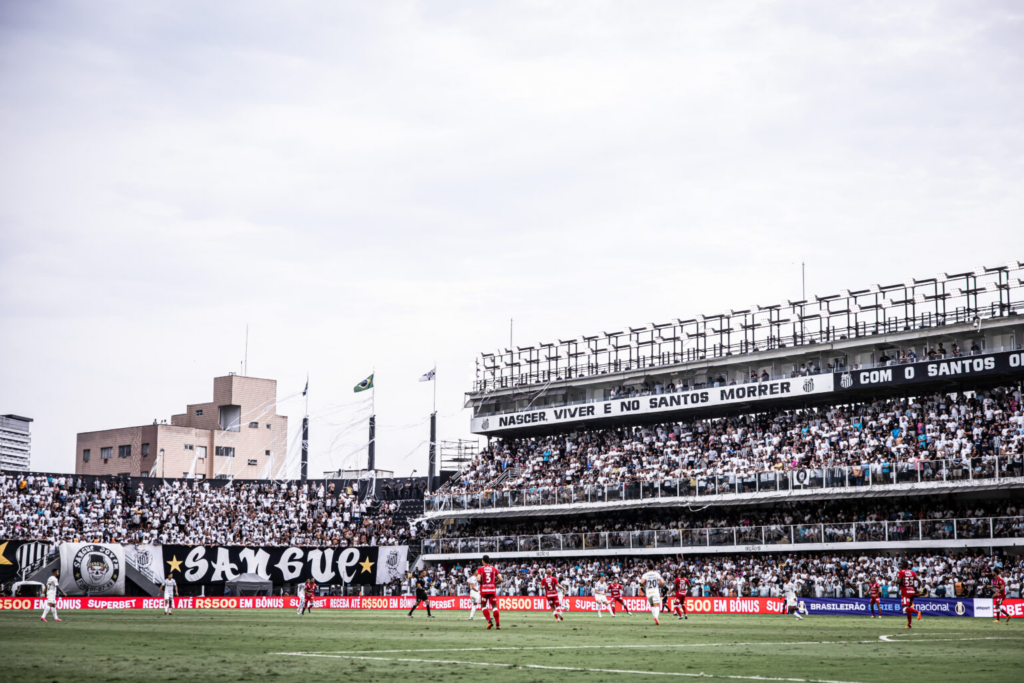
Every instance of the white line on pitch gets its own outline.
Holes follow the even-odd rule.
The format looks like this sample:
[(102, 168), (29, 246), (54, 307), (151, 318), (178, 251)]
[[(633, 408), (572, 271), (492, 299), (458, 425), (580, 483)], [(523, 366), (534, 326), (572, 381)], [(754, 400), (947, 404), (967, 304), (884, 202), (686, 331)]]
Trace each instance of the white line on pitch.
[[(325, 654), (348, 655), (377, 654), (404, 654), (458, 652), (489, 652), (512, 651), (556, 650), (615, 649), (652, 649), (675, 648), (740, 646), (795, 646), (845, 644), (876, 644), (882, 642), (895, 644), (902, 643), (924, 643), (940, 641), (979, 640), (1005, 640), (1013, 638), (997, 637), (957, 638), (934, 638), (927, 640), (887, 640), (888, 636), (881, 636), (877, 639), (849, 641), (807, 641), (761, 642), (695, 643), (592, 645), (501, 647), (446, 648), (414, 649), (323, 651), (318, 651), (307, 653), (269, 653), (273, 654)], [(919, 634), (923, 636), (932, 634)]]
[(854, 682), (823, 679), (810, 679), (774, 677), (695, 673), (608, 669), (602, 668), (588, 668), (530, 664), (516, 664), (409, 658), (377, 657), (331, 654), (295, 653), (272, 653), (277, 655), (334, 658), (376, 661), (479, 666), (577, 672), (687, 677), (761, 681), (772, 681), (794, 683), (854, 683)]

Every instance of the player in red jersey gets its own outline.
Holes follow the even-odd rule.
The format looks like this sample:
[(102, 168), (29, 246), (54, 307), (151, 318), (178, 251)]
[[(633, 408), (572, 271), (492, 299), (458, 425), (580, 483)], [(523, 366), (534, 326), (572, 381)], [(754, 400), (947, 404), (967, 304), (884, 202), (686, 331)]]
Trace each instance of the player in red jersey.
[[(618, 603), (628, 615), (632, 615), (622, 598), (622, 593), (623, 587), (617, 580), (608, 585), (608, 590), (611, 603), (610, 606), (613, 611), (615, 603)], [(614, 611), (612, 613), (614, 616)]]
[(304, 593), (305, 599), (305, 603), (304, 608), (310, 615), (314, 606), (314, 598), (316, 594), (317, 586), (313, 579), (311, 578), (305, 582), (305, 589)]
[(679, 619), (688, 619), (685, 603), (685, 599), (691, 582), (681, 572), (674, 580), (674, 607), (673, 611)]
[[(497, 594), (497, 585), (502, 579), (498, 570), (490, 564), (490, 557), (486, 555), (482, 557), (482, 566), (478, 568), (476, 573), (480, 581), (480, 589), (482, 612), (488, 623), (487, 630), (495, 627), (500, 631), (500, 623)], [(493, 623), (492, 620), (492, 608), (493, 610)]]
[[(870, 599), (869, 606), (871, 614), (871, 618), (882, 618), (881, 601), (881, 586), (877, 576), (872, 576), (869, 588), (869, 595)], [(878, 615), (875, 614), (876, 605), (877, 606)]]
[(562, 615), (563, 607), (559, 593), (560, 584), (558, 579), (553, 574), (553, 569), (549, 566), (546, 570), (546, 575), (541, 579), (541, 584), (544, 589), (549, 606), (552, 610), (556, 621), (565, 621)]
[(919, 584), (920, 580), (914, 571), (910, 569), (908, 562), (904, 560), (900, 564), (900, 570), (897, 574), (897, 583), (900, 587), (902, 605), (907, 616), (907, 623), (906, 630), (911, 628), (912, 615), (916, 613), (919, 621), (922, 617), (922, 612), (914, 608), (914, 600), (917, 594)]
[(993, 594), (993, 610), (996, 622), (1000, 622), (1000, 615), (1006, 615), (1006, 624), (1010, 624), (1010, 615), (1002, 605), (1006, 597), (1006, 584), (999, 571), (997, 570), (993, 572), (992, 584)]

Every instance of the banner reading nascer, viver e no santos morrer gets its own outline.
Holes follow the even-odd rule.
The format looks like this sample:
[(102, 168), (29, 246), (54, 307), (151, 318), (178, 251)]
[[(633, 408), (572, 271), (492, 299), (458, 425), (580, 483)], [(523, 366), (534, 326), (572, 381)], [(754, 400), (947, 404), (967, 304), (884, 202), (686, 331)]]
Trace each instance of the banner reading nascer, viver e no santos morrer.
[(254, 573), (276, 584), (292, 583), (310, 578), (321, 584), (381, 584), (403, 578), (408, 567), (407, 546), (394, 546), (333, 548), (164, 545), (162, 549), (164, 574), (173, 576), (179, 583), (196, 584), (226, 581), (245, 573)]

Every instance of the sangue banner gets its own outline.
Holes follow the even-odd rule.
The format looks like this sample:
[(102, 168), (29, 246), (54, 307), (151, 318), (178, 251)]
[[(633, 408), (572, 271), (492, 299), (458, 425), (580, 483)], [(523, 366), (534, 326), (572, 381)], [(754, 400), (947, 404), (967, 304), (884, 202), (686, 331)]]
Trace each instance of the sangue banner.
[(110, 596), (124, 595), (125, 577), (125, 557), (123, 545), (115, 544), (63, 543), (60, 547), (60, 589), (69, 595)]
[(873, 387), (900, 386), (947, 380), (955, 381), (968, 380), (974, 377), (1012, 373), (1024, 373), (1024, 352), (998, 352), (997, 353), (906, 364), (897, 364), (866, 370), (854, 370), (835, 373), (834, 387), (837, 391)]
[[(784, 599), (778, 598), (687, 597), (685, 603), (689, 614), (780, 615), (785, 612)], [(298, 597), (292, 596), (239, 597), (175, 597), (175, 609), (298, 609)], [(314, 609), (409, 610), (414, 604), (415, 598), (403, 596), (326, 596), (314, 598)], [(101, 597), (69, 597), (58, 599), (58, 610), (90, 610), (163, 609), (163, 598)], [(992, 617), (992, 599), (953, 599), (919, 598), (916, 604), (929, 616), (968, 617)], [(868, 615), (868, 599), (842, 599), (804, 598), (804, 606), (811, 615)], [(547, 599), (536, 596), (499, 596), (499, 609), (505, 611), (549, 611)], [(438, 596), (429, 598), (431, 610), (470, 610), (470, 598), (463, 596)], [(45, 601), (41, 598), (0, 598), (0, 610), (41, 610)], [(569, 612), (596, 612), (596, 603), (592, 597), (568, 597)], [(1024, 618), (1024, 599), (1009, 599), (1003, 603), (1013, 618)], [(643, 612), (647, 610), (646, 598), (626, 597), (622, 599), (632, 612)], [(903, 618), (898, 600), (883, 600), (883, 615)], [(622, 607), (615, 605), (616, 612)]]
[(831, 392), (833, 388), (833, 374), (823, 374), (787, 379), (708, 388), (632, 398), (619, 398), (572, 406), (543, 408), (502, 415), (475, 417), (471, 419), (471, 432), (476, 433), (491, 433), (531, 426), (568, 423), (624, 416), (664, 413), (675, 413), (714, 406), (790, 398)]
[(163, 569), (166, 575), (173, 575), (179, 584), (201, 584), (226, 581), (245, 573), (253, 573), (276, 584), (293, 583), (311, 578), (319, 584), (382, 584), (404, 577), (408, 567), (407, 546), (393, 546), (338, 548), (216, 546), (196, 546), (166, 545), (162, 547)]

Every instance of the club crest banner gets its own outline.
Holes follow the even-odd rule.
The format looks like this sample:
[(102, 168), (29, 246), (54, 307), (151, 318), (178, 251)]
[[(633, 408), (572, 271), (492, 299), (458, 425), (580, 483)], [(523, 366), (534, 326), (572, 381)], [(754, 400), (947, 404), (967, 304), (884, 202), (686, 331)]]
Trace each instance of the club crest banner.
[(162, 584), (165, 578), (162, 546), (154, 545), (124, 545), (125, 558), (128, 564), (138, 570), (147, 580), (156, 585)]
[(114, 544), (64, 543), (60, 547), (61, 568), (60, 577), (60, 587), (67, 595), (114, 596), (124, 595), (125, 575), (125, 555), (123, 546)]

